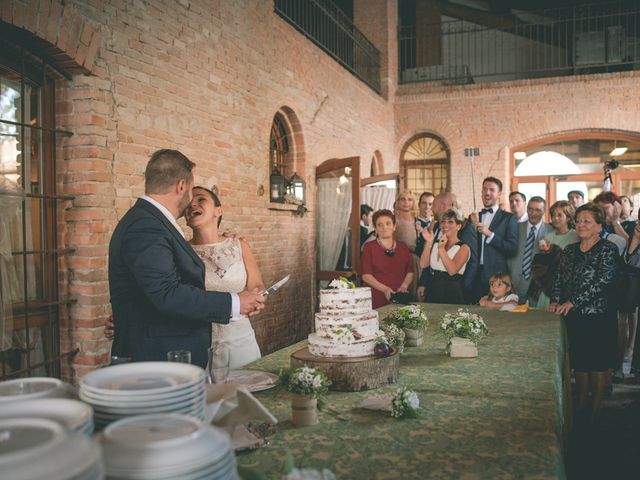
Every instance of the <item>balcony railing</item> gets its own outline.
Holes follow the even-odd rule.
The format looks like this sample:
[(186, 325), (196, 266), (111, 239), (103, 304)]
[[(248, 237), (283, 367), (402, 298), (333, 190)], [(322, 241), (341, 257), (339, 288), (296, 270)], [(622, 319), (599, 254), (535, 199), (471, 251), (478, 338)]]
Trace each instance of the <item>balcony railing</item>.
[(345, 14), (329, 0), (275, 0), (275, 10), (278, 14), (302, 33), (349, 71), (380, 94), (380, 53), (366, 37), (359, 31)]
[(441, 23), (401, 27), (399, 31), (400, 66), (400, 83), (439, 81), (446, 84), (464, 84), (633, 70), (640, 70), (640, 7), (632, 1), (613, 4), (601, 4), (535, 12), (520, 12), (500, 17), (481, 14), (474, 17), (474, 22), (442, 16)]

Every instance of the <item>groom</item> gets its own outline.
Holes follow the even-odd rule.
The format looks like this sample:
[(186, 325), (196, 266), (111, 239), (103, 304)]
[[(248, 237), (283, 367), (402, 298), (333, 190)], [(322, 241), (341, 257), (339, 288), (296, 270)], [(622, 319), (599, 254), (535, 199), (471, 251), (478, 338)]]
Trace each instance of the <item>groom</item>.
[(264, 308), (264, 298), (259, 292), (223, 293), (204, 290), (205, 269), (201, 260), (186, 241), (176, 219), (180, 217), (191, 200), (194, 180), (193, 170), (196, 165), (179, 151), (166, 149), (155, 152), (148, 163), (145, 172), (145, 193), (119, 222), (112, 236), (109, 249), (109, 283), (115, 330), (112, 355), (129, 357), (134, 361), (165, 361), (168, 350), (191, 350), (193, 364), (205, 367), (207, 362), (207, 350), (211, 343), (211, 322), (227, 324), (241, 314), (254, 315)]

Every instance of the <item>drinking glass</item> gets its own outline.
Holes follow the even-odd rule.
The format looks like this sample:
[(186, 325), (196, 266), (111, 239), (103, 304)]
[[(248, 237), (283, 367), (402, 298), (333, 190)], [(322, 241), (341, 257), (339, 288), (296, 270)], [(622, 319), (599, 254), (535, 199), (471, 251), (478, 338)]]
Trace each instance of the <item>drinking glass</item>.
[(176, 350), (167, 352), (167, 361), (172, 362), (186, 363), (189, 364), (191, 363), (191, 352), (188, 350)]
[(213, 345), (208, 351), (207, 378), (207, 383), (224, 384), (228, 381), (230, 357), (230, 352), (229, 348), (223, 345)]

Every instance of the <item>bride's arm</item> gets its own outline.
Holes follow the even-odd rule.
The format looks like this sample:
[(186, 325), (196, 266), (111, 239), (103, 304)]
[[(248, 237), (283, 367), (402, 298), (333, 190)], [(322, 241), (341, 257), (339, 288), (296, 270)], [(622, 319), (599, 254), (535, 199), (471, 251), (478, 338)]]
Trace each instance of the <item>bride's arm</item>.
[(257, 263), (253, 254), (248, 244), (244, 239), (239, 239), (242, 250), (243, 259), (246, 271), (247, 271), (247, 281), (246, 290), (253, 291), (256, 287), (259, 291), (263, 291), (266, 289)]

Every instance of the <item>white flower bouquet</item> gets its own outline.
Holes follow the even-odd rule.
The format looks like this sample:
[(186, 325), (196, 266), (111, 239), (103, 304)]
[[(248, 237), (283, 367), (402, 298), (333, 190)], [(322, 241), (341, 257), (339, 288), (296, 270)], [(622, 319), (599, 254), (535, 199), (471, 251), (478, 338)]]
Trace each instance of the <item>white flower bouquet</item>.
[(398, 349), (401, 354), (404, 351), (405, 333), (403, 330), (394, 324), (389, 322), (382, 322), (380, 325), (380, 330), (382, 331), (386, 341), (392, 346)]
[(396, 310), (388, 317), (391, 322), (401, 328), (421, 331), (426, 329), (428, 325), (428, 318), (423, 308), (417, 305), (407, 305), (409, 306), (404, 306)]
[(317, 397), (327, 392), (331, 382), (323, 373), (316, 369), (305, 366), (295, 369), (292, 368), (280, 370), (279, 375), (281, 382), (289, 392), (302, 395), (309, 395)]
[(391, 415), (396, 418), (416, 418), (418, 415), (418, 411), (420, 407), (419, 399), (417, 393), (405, 386), (397, 390), (395, 395), (392, 400), (392, 406)]
[(461, 308), (456, 312), (446, 313), (442, 318), (440, 328), (447, 339), (447, 350), (448, 352), (453, 336), (470, 340), (475, 345), (480, 339), (488, 334), (488, 329), (484, 321), (480, 315), (468, 311)]

